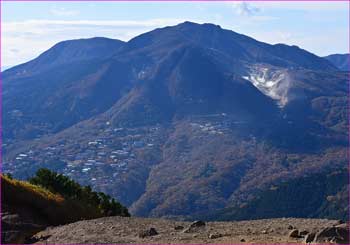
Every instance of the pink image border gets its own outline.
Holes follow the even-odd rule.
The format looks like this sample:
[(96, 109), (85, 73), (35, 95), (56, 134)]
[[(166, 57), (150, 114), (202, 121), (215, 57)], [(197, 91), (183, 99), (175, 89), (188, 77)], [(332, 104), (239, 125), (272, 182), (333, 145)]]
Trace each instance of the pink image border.
[[(143, 2), (141, 3), (150, 2), (211, 2), (215, 3), (220, 2), (242, 2), (238, 0), (104, 0), (100, 1), (96, 0), (56, 0), (58, 1), (50, 0), (0, 0), (0, 54), (3, 49), (2, 36), (2, 16), (3, 12), (2, 6), (2, 2), (21, 2), (25, 3), (36, 2), (97, 2), (95, 3), (104, 2)], [(246, 0), (243, 2), (279, 2), (282, 4), (288, 2), (307, 2), (311, 3), (324, 2), (348, 2), (348, 22), (349, 26), (348, 31), (348, 51), (350, 54), (350, 0)], [(1, 70), (0, 75), (0, 175), (2, 172), (2, 159), (3, 155), (2, 148), (3, 131), (2, 120), (3, 113), (2, 106), (3, 77), (3, 73)], [(348, 116), (348, 133), (350, 130), (349, 116), (350, 114), (350, 96), (348, 96), (347, 116)], [(350, 150), (348, 146), (347, 154), (348, 166), (350, 170)], [(348, 95), (350, 94), (350, 72), (348, 72), (349, 85), (348, 88)], [(0, 196), (0, 211), (2, 209), (1, 194)], [(0, 56), (0, 67), (2, 67), (2, 56)], [(350, 185), (350, 173), (348, 173), (348, 182)], [(348, 144), (350, 147), (350, 133), (349, 132)], [(1, 193), (1, 180), (0, 182), (0, 195)], [(0, 233), (0, 245), (1, 243), (1, 238), (2, 234)], [(349, 205), (350, 203), (350, 192), (349, 194)], [(0, 221), (0, 231), (2, 227)], [(228, 244), (220, 244), (223, 245), (230, 245)], [(350, 64), (349, 69), (350, 71)]]

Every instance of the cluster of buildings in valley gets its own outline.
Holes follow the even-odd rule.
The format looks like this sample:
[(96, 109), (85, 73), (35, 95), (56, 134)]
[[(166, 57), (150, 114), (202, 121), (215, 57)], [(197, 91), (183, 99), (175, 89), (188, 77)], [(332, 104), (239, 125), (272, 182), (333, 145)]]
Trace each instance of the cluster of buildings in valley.
[[(161, 127), (156, 127), (134, 128), (133, 129), (123, 128), (113, 128), (107, 127), (97, 138), (90, 137), (76, 139), (72, 138), (55, 141), (54, 143), (42, 148), (36, 147), (16, 155), (13, 160), (3, 163), (3, 172), (13, 174), (21, 178), (27, 178), (34, 174), (36, 170), (42, 167), (48, 167), (73, 178), (83, 184), (91, 184), (102, 187), (119, 178), (128, 171), (130, 167), (143, 161), (143, 159), (138, 159), (137, 155), (141, 152), (151, 152), (159, 146), (161, 138)], [(27, 171), (22, 172), (23, 168)]]
[(203, 133), (213, 135), (222, 135), (228, 132), (232, 129), (237, 127), (237, 126), (241, 127), (245, 125), (246, 123), (245, 121), (239, 120), (235, 120), (231, 118), (225, 113), (220, 113), (222, 114), (216, 114), (201, 116), (195, 116), (191, 118), (192, 123), (191, 121), (190, 125), (193, 129), (198, 130), (199, 130)]
[[(159, 149), (163, 145), (166, 134), (164, 127), (160, 126), (132, 128), (114, 128), (108, 122), (94, 132), (88, 133), (82, 136), (57, 138), (48, 145), (38, 145), (26, 151), (18, 153), (9, 161), (3, 162), (3, 172), (12, 174), (17, 178), (27, 178), (35, 174), (38, 169), (44, 167), (52, 169), (58, 172), (71, 177), (82, 184), (87, 184), (102, 188), (110, 185), (117, 180), (122, 178), (131, 169), (142, 164), (147, 164), (145, 157), (146, 154), (151, 154), (159, 155)], [(215, 136), (224, 135), (230, 131), (235, 126), (245, 124), (242, 122), (233, 120), (225, 114), (202, 116), (190, 118), (188, 122), (191, 128), (202, 135), (211, 135)]]

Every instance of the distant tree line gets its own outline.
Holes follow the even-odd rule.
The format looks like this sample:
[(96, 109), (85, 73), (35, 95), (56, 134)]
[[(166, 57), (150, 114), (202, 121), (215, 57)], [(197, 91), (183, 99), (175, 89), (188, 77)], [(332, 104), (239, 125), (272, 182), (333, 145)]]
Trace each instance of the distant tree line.
[(129, 217), (130, 215), (127, 208), (123, 206), (113, 198), (106, 194), (102, 192), (98, 192), (92, 191), (91, 186), (82, 186), (68, 177), (57, 173), (45, 168), (42, 168), (37, 171), (35, 176), (29, 179), (30, 184), (38, 185), (54, 193), (57, 193), (61, 195), (66, 199), (69, 199), (81, 202), (85, 205), (91, 206), (98, 209), (103, 216), (114, 216), (116, 215)]

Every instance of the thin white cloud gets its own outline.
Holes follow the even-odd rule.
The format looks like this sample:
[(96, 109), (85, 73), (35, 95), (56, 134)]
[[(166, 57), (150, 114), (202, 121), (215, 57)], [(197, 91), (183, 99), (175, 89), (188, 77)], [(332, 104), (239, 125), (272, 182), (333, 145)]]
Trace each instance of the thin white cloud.
[(69, 10), (65, 8), (61, 7), (60, 8), (56, 7), (52, 8), (49, 12), (55, 16), (64, 17), (71, 16), (75, 16), (79, 15), (80, 12), (76, 10)]
[(252, 4), (248, 3), (243, 1), (244, 2), (231, 2), (229, 3), (231, 6), (235, 11), (238, 15), (245, 16), (251, 16), (257, 14), (260, 10), (260, 9)]
[(240, 17), (235, 19), (235, 23), (240, 23), (240, 25), (246, 25), (244, 26), (251, 25), (260, 25), (267, 22), (279, 19), (278, 17), (264, 14), (261, 8), (256, 6), (256, 4), (254, 3), (242, 1), (236, 1), (232, 2), (226, 2), (225, 5), (226, 6), (233, 10), (233, 14)]
[(25, 27), (34, 28), (46, 26), (46, 27), (53, 26), (102, 26), (123, 27), (152, 27), (161, 25), (163, 26), (178, 23), (185, 20), (181, 19), (157, 19), (136, 21), (126, 20), (46, 20), (42, 19), (38, 20), (33, 19), (35, 20), (30, 20), (14, 22), (4, 22), (3, 24), (6, 31), (10, 31), (14, 30), (19, 27)]
[(10, 49), (10, 52), (14, 53), (18, 53), (20, 51), (17, 49)]
[(267, 10), (265, 9), (272, 10), (290, 10), (313, 11), (335, 11), (342, 10), (347, 11), (348, 9), (348, 2), (346, 1), (342, 2), (338, 1), (305, 1), (301, 2), (297, 1), (262, 1), (256, 1), (258, 2), (253, 2), (255, 7), (256, 7), (262, 10)]

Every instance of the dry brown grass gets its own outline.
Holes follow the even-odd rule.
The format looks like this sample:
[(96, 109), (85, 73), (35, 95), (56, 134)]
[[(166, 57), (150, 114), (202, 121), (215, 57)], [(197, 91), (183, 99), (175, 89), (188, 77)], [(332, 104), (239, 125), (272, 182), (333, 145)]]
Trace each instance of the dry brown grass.
[(3, 179), (3, 183), (6, 182), (11, 185), (18, 189), (21, 189), (30, 193), (35, 196), (41, 196), (39, 197), (45, 199), (48, 201), (53, 201), (59, 203), (60, 203), (64, 202), (64, 198), (60, 195), (59, 194), (55, 194), (39, 186), (31, 184), (30, 183), (26, 181), (22, 181), (14, 179), (11, 179), (4, 175), (0, 177)]
[(25, 181), (14, 180), (0, 174), (1, 180), (1, 187), (2, 203), (14, 209), (28, 210), (35, 215), (42, 218), (47, 221), (48, 224), (55, 225), (64, 224), (80, 220), (97, 218), (102, 216), (96, 208), (91, 207), (73, 200), (65, 200), (61, 195), (53, 193), (39, 186), (33, 185)]

